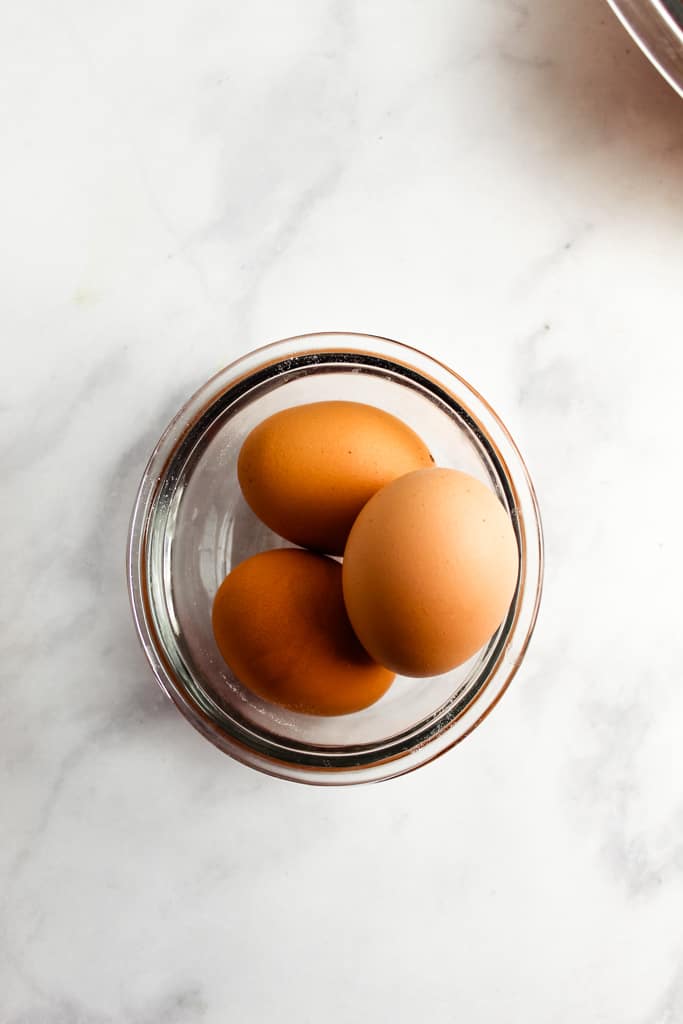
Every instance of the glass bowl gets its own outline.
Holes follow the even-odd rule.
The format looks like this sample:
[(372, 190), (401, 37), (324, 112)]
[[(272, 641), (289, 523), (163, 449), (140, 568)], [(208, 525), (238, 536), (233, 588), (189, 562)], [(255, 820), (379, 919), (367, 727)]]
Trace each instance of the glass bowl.
[[(543, 561), (542, 534), (536, 498), (524, 462), (503, 424), (482, 398), (456, 373), (423, 353), (388, 339), (348, 333), (320, 333), (288, 339), (251, 352), (221, 371), (195, 393), (168, 426), (147, 464), (134, 507), (128, 546), (128, 582), (133, 613), (140, 640), (158, 682), (188, 720), (215, 745), (244, 764), (287, 780), (319, 784), (349, 784), (382, 780), (410, 771), (437, 757), (466, 736), (491, 711), (518, 669), (535, 624), (541, 592)], [(386, 695), (373, 706), (355, 714), (324, 718), (294, 713), (266, 703), (244, 688), (222, 660), (213, 638), (210, 612), (216, 589), (231, 568), (258, 551), (288, 545), (255, 517), (242, 497), (236, 474), (237, 455), (248, 432), (266, 417), (286, 407), (327, 399), (347, 399), (372, 404), (398, 416), (424, 438), (438, 465), (459, 468), (489, 483), (509, 510), (519, 545), (520, 569), (517, 590), (507, 618), (489, 644), (467, 663), (439, 677), (417, 680), (398, 677)]]

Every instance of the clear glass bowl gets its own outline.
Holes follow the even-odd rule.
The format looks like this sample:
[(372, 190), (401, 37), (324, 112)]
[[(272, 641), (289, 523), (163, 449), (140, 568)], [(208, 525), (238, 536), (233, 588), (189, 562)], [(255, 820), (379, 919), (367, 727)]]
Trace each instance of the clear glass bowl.
[[(530, 640), (540, 600), (543, 563), (542, 533), (536, 499), (524, 462), (505, 427), (484, 400), (454, 372), (421, 352), (386, 339), (347, 333), (324, 333), (288, 339), (252, 352), (215, 375), (182, 408), (165, 431), (147, 465), (133, 510), (128, 553), (128, 584), (137, 631), (157, 681), (189, 721), (220, 749), (247, 765), (285, 779), (318, 784), (349, 784), (382, 780), (420, 767), (462, 740), (492, 709), (514, 676)], [(397, 679), (386, 695), (372, 707), (351, 715), (323, 719), (290, 712), (262, 701), (241, 685), (219, 656), (211, 630), (211, 606), (217, 587), (231, 568), (257, 551), (287, 545), (256, 518), (243, 499), (235, 474), (240, 445), (254, 425), (285, 407), (326, 399), (344, 399), (370, 403), (402, 418), (426, 441), (438, 465), (462, 469), (489, 483), (510, 512), (519, 544), (520, 570), (517, 591), (506, 621), (484, 650), (452, 672), (429, 679)]]

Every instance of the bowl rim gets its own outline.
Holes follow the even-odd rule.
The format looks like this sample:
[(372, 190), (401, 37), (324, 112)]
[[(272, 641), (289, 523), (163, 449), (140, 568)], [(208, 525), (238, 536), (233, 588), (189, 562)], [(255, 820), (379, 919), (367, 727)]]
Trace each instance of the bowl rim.
[[(190, 723), (217, 747), (240, 762), (276, 777), (316, 785), (344, 785), (380, 781), (410, 772), (436, 759), (471, 733), (491, 712), (508, 688), (523, 660), (536, 624), (543, 587), (544, 543), (537, 498), (526, 465), (511, 435), (491, 405), (466, 380), (445, 363), (415, 347), (387, 337), (348, 331), (322, 331), (296, 335), (255, 348), (218, 370), (188, 398), (168, 424), (147, 461), (134, 502), (128, 538), (126, 565), (129, 599), (138, 638), (158, 684)], [(171, 460), (192, 427), (221, 395), (286, 359), (338, 355), (377, 357), (378, 347), (392, 363), (445, 390), (471, 417), (476, 430), (494, 449), (521, 520), (517, 525), (522, 570), (520, 574), (520, 598), (516, 598), (488, 673), (474, 695), (452, 719), (419, 744), (368, 764), (338, 766), (320, 765), (284, 761), (229, 735), (189, 693), (177, 674), (156, 631), (147, 584), (148, 530), (153, 505)], [(528, 555), (531, 559), (533, 592), (527, 585)], [(449, 383), (459, 388), (458, 396), (447, 387)], [(459, 732), (452, 727), (459, 722), (464, 726)], [(499, 672), (507, 659), (503, 677)], [(340, 338), (343, 346), (332, 344)], [(463, 405), (463, 390), (468, 403)]]

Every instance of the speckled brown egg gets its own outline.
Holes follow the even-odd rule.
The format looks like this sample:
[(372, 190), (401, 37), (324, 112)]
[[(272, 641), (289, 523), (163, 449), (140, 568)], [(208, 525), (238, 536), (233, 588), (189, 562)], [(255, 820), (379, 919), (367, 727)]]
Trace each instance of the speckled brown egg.
[(384, 487), (364, 506), (350, 534), (344, 555), (343, 584), (346, 606), (353, 628), (367, 651), (375, 660), (398, 673), (411, 676), (428, 676), (446, 672), (474, 655), (493, 635), (507, 614), (517, 586), (519, 559), (515, 533), (507, 511), (489, 487), (469, 475), (451, 469), (431, 468), (408, 474)]
[(278, 549), (257, 554), (239, 565), (227, 576), (216, 593), (212, 613), (212, 624), (217, 646), (228, 665), (243, 684), (263, 699), (295, 711), (315, 715), (341, 715), (361, 710), (377, 701), (391, 685), (395, 674), (373, 662), (352, 631), (344, 605), (340, 563), (312, 552), (293, 549)]
[(434, 465), (429, 450), (413, 430), (396, 417), (382, 410), (365, 404), (345, 401), (325, 401), (293, 407), (274, 414), (252, 430), (244, 442), (238, 460), (238, 478), (245, 499), (259, 518), (274, 531), (295, 544), (332, 554), (342, 554), (353, 522), (364, 505), (378, 490), (394, 479), (419, 468)]

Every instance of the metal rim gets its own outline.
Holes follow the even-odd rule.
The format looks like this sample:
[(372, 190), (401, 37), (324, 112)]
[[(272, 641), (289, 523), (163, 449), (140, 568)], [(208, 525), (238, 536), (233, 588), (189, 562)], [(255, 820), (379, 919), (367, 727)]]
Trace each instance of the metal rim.
[(640, 48), (665, 79), (679, 95), (683, 97), (683, 4), (678, 0), (607, 0), (614, 12)]

